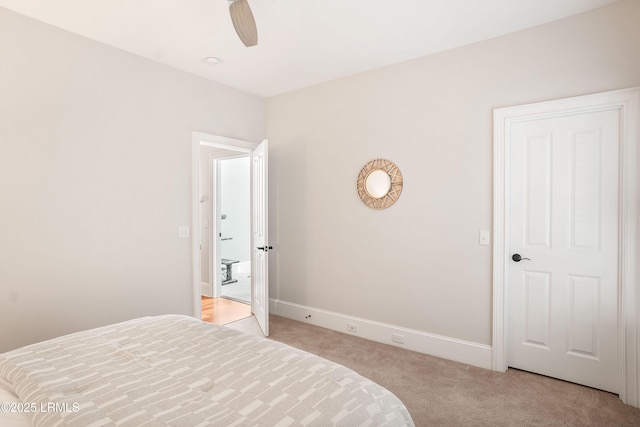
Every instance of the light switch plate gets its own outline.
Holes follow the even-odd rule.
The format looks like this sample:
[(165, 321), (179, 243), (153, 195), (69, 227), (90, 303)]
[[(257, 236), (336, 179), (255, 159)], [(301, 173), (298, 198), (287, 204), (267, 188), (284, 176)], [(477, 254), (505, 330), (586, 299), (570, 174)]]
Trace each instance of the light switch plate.
[(178, 238), (189, 238), (189, 226), (179, 226), (178, 229)]
[(490, 245), (490, 234), (489, 230), (480, 230), (479, 233), (479, 245)]

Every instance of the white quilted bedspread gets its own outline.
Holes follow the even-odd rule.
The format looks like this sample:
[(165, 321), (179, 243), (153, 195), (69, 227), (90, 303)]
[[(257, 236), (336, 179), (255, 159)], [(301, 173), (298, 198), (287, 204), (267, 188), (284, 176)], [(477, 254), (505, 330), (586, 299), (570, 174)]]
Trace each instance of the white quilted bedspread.
[(389, 391), (345, 367), (308, 353), (271, 340), (247, 335), (231, 329), (208, 324), (187, 316), (167, 315), (143, 318), (69, 335), (0, 354), (0, 386), (12, 392), (33, 409), (29, 415), (34, 426), (206, 426), (412, 426), (413, 422), (404, 405)]

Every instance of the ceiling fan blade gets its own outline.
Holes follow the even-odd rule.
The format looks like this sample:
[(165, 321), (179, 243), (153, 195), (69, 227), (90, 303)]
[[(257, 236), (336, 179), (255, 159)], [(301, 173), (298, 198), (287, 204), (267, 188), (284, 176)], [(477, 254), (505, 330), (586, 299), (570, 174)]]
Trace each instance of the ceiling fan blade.
[(239, 37), (246, 47), (256, 46), (258, 42), (258, 37), (256, 25), (253, 15), (247, 0), (235, 0), (230, 3), (229, 8), (233, 25)]

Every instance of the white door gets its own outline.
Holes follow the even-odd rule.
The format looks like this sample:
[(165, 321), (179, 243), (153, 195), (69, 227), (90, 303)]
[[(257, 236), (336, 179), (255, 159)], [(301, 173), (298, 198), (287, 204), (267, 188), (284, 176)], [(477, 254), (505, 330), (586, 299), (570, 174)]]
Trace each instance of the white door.
[(511, 125), (507, 139), (510, 152), (510, 218), (509, 241), (510, 256), (517, 254), (524, 259), (518, 262), (509, 259), (508, 291), (509, 295), (508, 366), (618, 393), (618, 306), (619, 146), (619, 109), (609, 110), (527, 121)]
[(252, 222), (253, 246), (252, 297), (251, 308), (265, 336), (269, 336), (269, 301), (268, 252), (271, 248), (268, 244), (268, 140), (264, 141), (256, 147), (252, 155)]

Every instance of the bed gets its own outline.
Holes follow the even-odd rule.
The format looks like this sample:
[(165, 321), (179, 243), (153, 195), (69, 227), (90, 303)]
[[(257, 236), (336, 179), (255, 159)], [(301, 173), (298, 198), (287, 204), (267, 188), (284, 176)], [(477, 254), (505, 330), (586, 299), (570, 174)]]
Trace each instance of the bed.
[(394, 426), (413, 426), (412, 419), (402, 402), (389, 391), (346, 367), (275, 341), (207, 323), (183, 315), (165, 315), (141, 318), (60, 337), (0, 354), (0, 425), (5, 426), (173, 426)]

